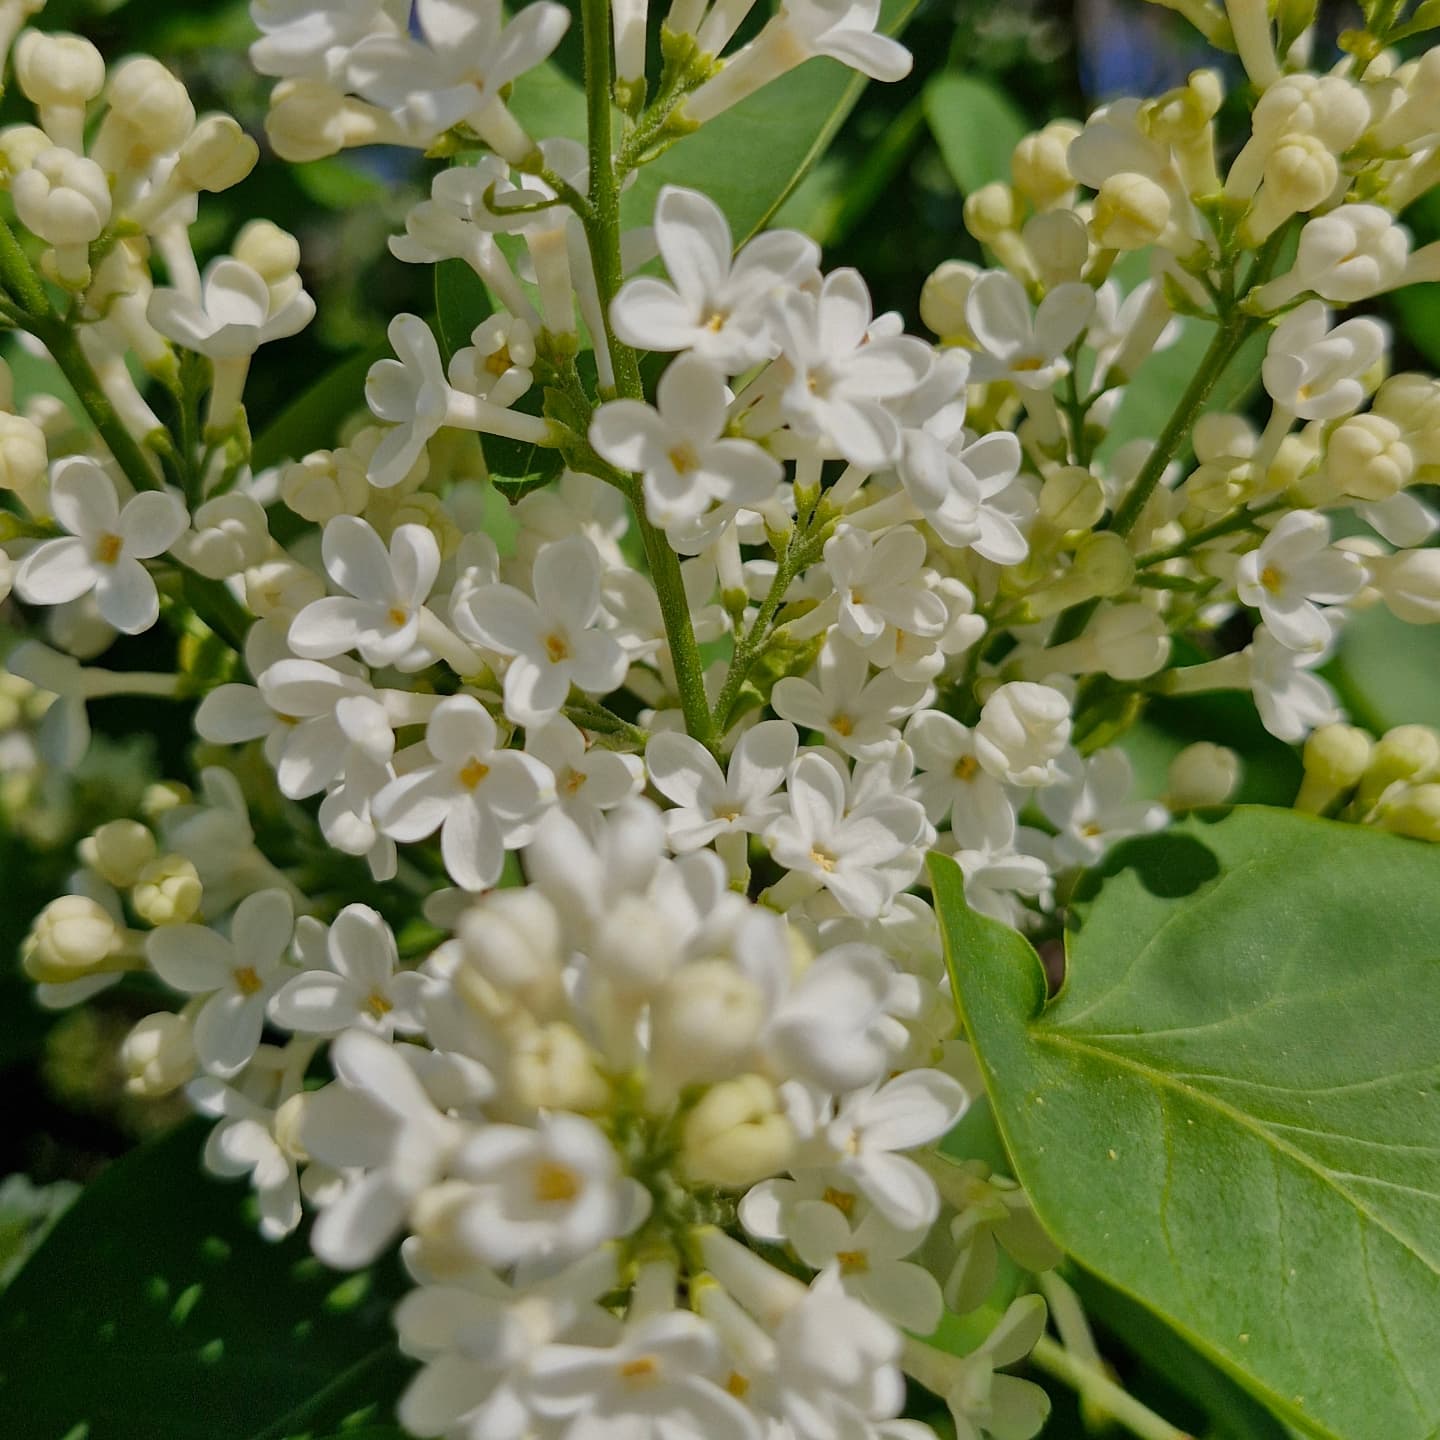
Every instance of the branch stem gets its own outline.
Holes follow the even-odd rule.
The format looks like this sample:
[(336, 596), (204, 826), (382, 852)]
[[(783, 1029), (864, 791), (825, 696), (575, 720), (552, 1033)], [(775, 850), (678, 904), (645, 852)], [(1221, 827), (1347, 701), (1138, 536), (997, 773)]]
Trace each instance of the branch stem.
[(1076, 1357), (1049, 1336), (1043, 1336), (1037, 1343), (1030, 1357), (1035, 1366), (1075, 1390), (1081, 1399), (1125, 1427), (1140, 1440), (1192, 1440), (1187, 1434), (1151, 1410), (1100, 1370)]

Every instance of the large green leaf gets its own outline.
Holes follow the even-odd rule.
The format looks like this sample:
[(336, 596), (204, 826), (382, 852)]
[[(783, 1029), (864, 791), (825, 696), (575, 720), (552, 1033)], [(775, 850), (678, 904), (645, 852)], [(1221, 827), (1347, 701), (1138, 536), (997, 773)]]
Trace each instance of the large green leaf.
[(298, 459), (315, 450), (334, 447), (342, 421), (365, 408), (364, 385), (366, 374), (375, 361), (392, 353), (386, 344), (348, 356), (305, 389), (258, 433), (253, 446), (252, 465), (257, 472), (289, 459)]
[(1011, 156), (1016, 145), (1032, 128), (1005, 93), (989, 82), (976, 76), (947, 71), (934, 76), (924, 87), (924, 112), (947, 168), (961, 193), (967, 195), (989, 183), (1009, 180)]
[(1166, 834), (1120, 847), (1082, 897), (1064, 990), (1048, 1005), (1043, 971), (1026, 940), (967, 908), (954, 861), (934, 856), (931, 870), (957, 996), (1012, 1158), (1043, 1222), (1080, 1263), (1166, 1318), (1294, 1426), (1314, 1435), (1359, 1440), (1427, 1440), (1440, 1432), (1440, 986), (1440, 854), (1420, 843), (1276, 810), (1242, 808), (1193, 818)]
[(407, 1370), (396, 1348), (388, 1316), (398, 1281), (392, 1265), (346, 1277), (324, 1269), (298, 1237), (274, 1246), (260, 1239), (246, 1213), (245, 1187), (205, 1179), (198, 1166), (204, 1126), (195, 1122), (111, 1165), (60, 1221), (0, 1298), (0, 1429), (7, 1440), (278, 1440), (329, 1433), (355, 1423), (386, 1424)]
[(1404, 723), (1440, 724), (1440, 626), (1417, 626), (1399, 620), (1381, 605), (1352, 616), (1347, 623), (1331, 673), (1354, 720), (1379, 732)]

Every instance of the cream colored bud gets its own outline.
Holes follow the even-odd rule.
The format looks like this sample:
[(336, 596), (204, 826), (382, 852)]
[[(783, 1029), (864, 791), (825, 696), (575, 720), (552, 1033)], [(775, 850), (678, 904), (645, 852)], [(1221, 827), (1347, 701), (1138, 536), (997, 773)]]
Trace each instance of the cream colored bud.
[(237, 185), (250, 174), (259, 158), (259, 147), (231, 116), (215, 115), (201, 121), (181, 148), (177, 165), (177, 176), (189, 190), (217, 193)]
[(1154, 674), (1164, 667), (1169, 658), (1171, 643), (1165, 620), (1149, 606), (1137, 602), (1103, 609), (1078, 643), (1087, 645), (1093, 656), (1093, 668), (1119, 681), (1135, 681)]
[(14, 46), (13, 57), (17, 81), (24, 95), (39, 107), (82, 107), (100, 94), (105, 83), (106, 71), (103, 56), (91, 42), (77, 35), (26, 30)]
[(1374, 748), (1374, 741), (1368, 733), (1356, 727), (1337, 723), (1318, 727), (1306, 740), (1303, 751), (1304, 777), (1294, 805), (1297, 810), (1308, 813), (1322, 813), (1359, 783), (1369, 766)]
[(966, 228), (975, 239), (983, 244), (992, 245), (1008, 232), (1017, 230), (1021, 222), (1022, 212), (1017, 195), (1010, 187), (1000, 182), (993, 182), (973, 192), (964, 202), (963, 218)]
[(1405, 787), (1396, 795), (1387, 799), (1379, 817), (1379, 825), (1392, 832), (1432, 843), (1440, 842), (1440, 783), (1424, 783)]
[(126, 143), (131, 152), (130, 159), (175, 152), (194, 129), (195, 112), (185, 85), (159, 61), (149, 56), (137, 56), (123, 62), (111, 72), (107, 97), (109, 109), (106, 122), (117, 121), (127, 132)]
[(171, 781), (160, 781), (147, 786), (141, 797), (140, 811), (146, 820), (153, 824), (163, 816), (182, 806), (192, 803), (193, 795), (189, 788), (181, 782)]
[(460, 1180), (444, 1180), (423, 1190), (412, 1205), (407, 1226), (412, 1238), (406, 1246), (407, 1259), (428, 1275), (443, 1280), (475, 1274), (475, 1261), (472, 1253), (462, 1241), (457, 1223), (465, 1214), (475, 1197), (474, 1187)]
[(1104, 483), (1086, 467), (1068, 466), (1054, 472), (1044, 481), (1039, 498), (1040, 513), (1048, 521), (1062, 531), (1088, 530), (1101, 518), (1105, 509)]
[(337, 464), (337, 452), (317, 451), (285, 467), (281, 480), (281, 498), (290, 509), (307, 521), (322, 525), (339, 515), (360, 515), (370, 496), (370, 487), (362, 469), (358, 466)]
[(37, 126), (21, 124), (7, 127), (0, 131), (0, 174), (8, 187), (14, 176), (29, 168), (40, 154), (53, 147), (54, 141)]
[(172, 1093), (190, 1081), (196, 1073), (197, 1061), (191, 1024), (183, 1014), (159, 1012), (141, 1019), (127, 1035), (120, 1047), (120, 1063), (126, 1076), (125, 1089), (131, 1093), (155, 1100)]
[(44, 432), (28, 418), (6, 412), (0, 414), (0, 489), (13, 491), (31, 514), (43, 513), (49, 508), (45, 484), (48, 473), (49, 458)]
[(125, 939), (122, 927), (102, 905), (86, 896), (71, 894), (59, 897), (44, 908), (36, 918), (23, 950), (23, 966), (31, 978), (42, 983), (61, 983), (78, 979), (101, 966), (121, 949)]
[(253, 614), (262, 619), (296, 614), (305, 605), (326, 595), (325, 581), (312, 570), (286, 556), (271, 559), (245, 572), (244, 579), (246, 604)]
[(1123, 172), (1106, 177), (1095, 199), (1091, 227), (1097, 244), (1106, 249), (1135, 250), (1153, 244), (1161, 237), (1170, 221), (1171, 202), (1164, 189), (1146, 176), (1132, 172)]
[(188, 922), (199, 912), (203, 893), (198, 873), (192, 861), (178, 854), (169, 854), (157, 858), (142, 869), (132, 892), (132, 905), (137, 915), (148, 924), (155, 927)]
[(1400, 619), (1411, 624), (1440, 624), (1440, 549), (1428, 548), (1401, 550), (1391, 555), (1377, 555), (1367, 561), (1371, 582), (1390, 611)]
[(1234, 792), (1239, 780), (1240, 758), (1234, 750), (1208, 742), (1195, 742), (1176, 754), (1169, 767), (1167, 782), (1167, 803), (1171, 809), (1178, 810), (1225, 804)]
[(1107, 531), (1087, 536), (1076, 550), (1073, 569), (1075, 574), (1086, 578), (1092, 588), (1092, 593), (1103, 597), (1117, 594), (1129, 586), (1134, 577), (1134, 558), (1122, 537)]
[(299, 266), (301, 257), (299, 242), (293, 235), (268, 220), (255, 220), (246, 224), (237, 236), (231, 250), (233, 256), (253, 269), (272, 286), (295, 273)]
[(605, 1110), (612, 1098), (611, 1089), (597, 1066), (593, 1052), (572, 1024), (556, 1021), (523, 1035), (513, 1044), (510, 1062), (510, 1090), (515, 1101), (525, 1107), (594, 1114)]
[(1166, 144), (1180, 144), (1200, 137), (1220, 110), (1224, 97), (1223, 82), (1217, 70), (1201, 69), (1192, 72), (1186, 85), (1170, 91), (1144, 107), (1142, 123), (1147, 133), (1154, 139)]
[(85, 863), (93, 868), (111, 885), (118, 889), (126, 889), (135, 884), (142, 869), (155, 858), (157, 849), (154, 836), (147, 826), (133, 820), (121, 819), (104, 824), (81, 843), (80, 854)]
[(344, 148), (380, 142), (404, 140), (403, 133), (385, 111), (346, 96), (326, 83), (305, 79), (284, 79), (273, 89), (265, 127), (275, 154), (288, 163), (303, 163), (336, 154)]
[(1038, 209), (1045, 209), (1065, 199), (1075, 186), (1075, 179), (1069, 168), (1067, 156), (1070, 144), (1082, 131), (1082, 127), (1071, 121), (1058, 120), (1023, 138), (1012, 151), (1011, 170), (1014, 187)]
[(465, 912), (458, 930), (469, 964), (491, 984), (513, 996), (532, 1015), (542, 1020), (565, 1009), (561, 921), (551, 902), (536, 888), (499, 890)]
[(88, 245), (99, 237), (110, 217), (111, 203), (108, 181), (98, 164), (57, 146), (41, 152), (27, 169), (13, 177), (11, 188), (20, 222), (37, 237), (54, 246)]
[(1387, 499), (1405, 487), (1414, 477), (1416, 466), (1414, 454), (1404, 440), (1398, 425), (1381, 414), (1366, 413), (1347, 418), (1330, 435), (1326, 453), (1326, 464), (1342, 493), (1358, 500), (1375, 501)]
[(231, 492), (206, 502), (193, 513), (193, 533), (181, 538), (184, 544), (176, 548), (188, 566), (204, 576), (222, 580), (261, 563), (271, 551), (271, 542), (266, 514), (262, 506), (250, 496)]
[(793, 1155), (795, 1140), (793, 1129), (781, 1110), (779, 1098), (772, 1084), (758, 1075), (747, 1075), (713, 1086), (688, 1115), (683, 1126), (681, 1165), (693, 1181), (739, 1190), (744, 1189), (781, 1171)]
[(1060, 209), (1037, 214), (1028, 220), (1022, 230), (1022, 240), (1040, 279), (1048, 287), (1079, 281), (1091, 254), (1090, 238), (1084, 222), (1073, 210)]
[(970, 262), (948, 261), (938, 267), (925, 281), (919, 301), (920, 317), (925, 326), (943, 340), (952, 342), (968, 340), (970, 334), (965, 312), (970, 289), (981, 271)]
[(1264, 182), (1271, 202), (1290, 214), (1309, 211), (1329, 197), (1338, 179), (1338, 167), (1335, 157), (1319, 138), (1307, 133), (1287, 135), (1272, 150), (1264, 168)]
[(273, 1121), (273, 1136), (278, 1147), (287, 1157), (299, 1163), (306, 1163), (310, 1157), (303, 1143), (302, 1136), (310, 1097), (308, 1093), (302, 1091), (288, 1097), (277, 1109)]
[(436, 541), (443, 559), (450, 559), (458, 552), (463, 536), (441, 497), (430, 492), (396, 493), (395, 489), (376, 490), (372, 487), (365, 514), (373, 527), (387, 539), (402, 525), (419, 525), (430, 530)]
[(1418, 784), (1428, 782), (1440, 774), (1440, 736), (1430, 727), (1412, 724), (1392, 728), (1376, 743), (1370, 762), (1360, 783), (1360, 799), (1367, 804), (1372, 803), (1391, 783), (1405, 781)]
[(677, 1088), (696, 1081), (716, 1081), (735, 1073), (752, 1050), (766, 1018), (765, 999), (758, 986), (730, 962), (716, 958), (684, 965), (668, 979), (651, 1005), (652, 1052), (656, 1069)]

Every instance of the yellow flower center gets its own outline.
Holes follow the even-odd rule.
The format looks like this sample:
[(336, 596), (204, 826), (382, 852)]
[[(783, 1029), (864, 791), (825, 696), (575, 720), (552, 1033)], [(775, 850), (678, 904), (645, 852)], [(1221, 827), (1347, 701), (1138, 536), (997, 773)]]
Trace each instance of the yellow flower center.
[(560, 1204), (572, 1202), (581, 1191), (580, 1180), (574, 1170), (557, 1162), (545, 1161), (536, 1168), (533, 1185), (535, 1199), (542, 1204)]
[(547, 655), (551, 663), (558, 664), (571, 658), (572, 652), (567, 638), (556, 631), (546, 636), (544, 643)]
[(254, 995), (262, 989), (262, 982), (255, 969), (249, 966), (236, 967), (233, 973), (236, 986), (242, 995), (249, 997)]
[(120, 557), (123, 549), (123, 541), (121, 537), (112, 533), (106, 532), (99, 537), (95, 549), (95, 558), (98, 563), (106, 565), (114, 565)]
[(811, 849), (810, 856), (813, 863), (824, 872), (831, 873), (836, 869), (836, 856), (818, 846)]
[(393, 1005), (388, 998), (377, 989), (372, 991), (366, 999), (366, 1008), (376, 1021), (381, 1020), (394, 1009)]
[(1284, 586), (1284, 575), (1275, 566), (1266, 566), (1261, 570), (1259, 578), (1261, 586), (1271, 594), (1277, 594)]
[(869, 1267), (867, 1251), (838, 1251), (836, 1258), (842, 1275), (851, 1275), (868, 1273)]
[(490, 772), (490, 767), (476, 758), (472, 757), (461, 770), (459, 774), (460, 783), (467, 789), (474, 790), (486, 777)]
[(954, 767), (953, 773), (955, 778), (964, 782), (968, 782), (972, 780), (979, 769), (978, 762), (973, 755), (966, 755), (959, 758)]

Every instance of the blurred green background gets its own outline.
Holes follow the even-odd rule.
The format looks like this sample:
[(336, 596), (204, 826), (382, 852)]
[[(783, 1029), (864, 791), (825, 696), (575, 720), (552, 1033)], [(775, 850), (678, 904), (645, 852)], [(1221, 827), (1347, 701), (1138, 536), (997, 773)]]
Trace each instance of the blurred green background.
[[(960, 223), (964, 193), (1007, 173), (1009, 150), (1018, 136), (1056, 116), (1079, 116), (1114, 94), (1158, 92), (1200, 64), (1219, 63), (1236, 89), (1242, 80), (1233, 61), (1214, 57), (1176, 14), (1138, 0), (922, 0), (904, 37), (917, 58), (913, 74), (898, 86), (869, 86), (825, 157), (787, 200), (775, 222), (805, 228), (826, 246), (828, 265), (855, 264), (871, 284), (878, 309), (896, 308), (918, 328), (918, 293), (927, 274), (944, 259), (980, 257)], [(32, 708), (20, 693), (0, 695), (0, 1077), (12, 1122), (0, 1129), (0, 1176), (27, 1176), (0, 1184), (0, 1280), (48, 1211), (144, 1135), (173, 1125), (181, 1105), (131, 1101), (122, 1091), (114, 1051), (128, 1028), (150, 1006), (116, 989), (93, 1006), (58, 1016), (38, 1012), (13, 958), (35, 912), (63, 887), (77, 841), (103, 820), (137, 812), (145, 785), (157, 778), (193, 781), (187, 707), (111, 701), (90, 706), (97, 744), (75, 775), (31, 771)], [(246, 183), (203, 204), (195, 245), (203, 258), (224, 248), (246, 219), (268, 216), (300, 236), (306, 284), (320, 306), (318, 321), (302, 335), (267, 350), (247, 392), (253, 433), (259, 436), (317, 379), (345, 365), (360, 405), (359, 377), (394, 313), (435, 311), (432, 274), (391, 259), (385, 243), (428, 187), (431, 165), (412, 154), (383, 150), (291, 167), (267, 154)], [(225, 108), (260, 139), (269, 82), (249, 70), (244, 51), (253, 34), (241, 0), (54, 0), (39, 19), (46, 28), (80, 30), (113, 58), (139, 51), (157, 54), (183, 76), (199, 109)], [(1359, 616), (1330, 673), (1357, 721), (1377, 729), (1408, 720), (1440, 724), (1440, 641), (1433, 632), (1400, 627), (1378, 609)], [(1299, 779), (1296, 755), (1265, 735), (1247, 699), (1224, 695), (1154, 709), (1127, 742), (1144, 782), (1157, 793), (1170, 755), (1195, 738), (1222, 741), (1240, 748), (1247, 764), (1244, 798), (1287, 804)], [(1440, 367), (1440, 286), (1401, 291), (1378, 306), (1397, 332), (1397, 368)], [(165, 636), (156, 633), (116, 646), (107, 665), (166, 669)], [(1140, 1370), (1127, 1377), (1164, 1409), (1186, 1411), (1174, 1378), (1190, 1362), (1170, 1356), (1168, 1383)], [(6, 348), (23, 395), (48, 387), (48, 371), (12, 344)], [(1421, 244), (1440, 235), (1440, 205), (1427, 198), (1406, 217)], [(1102, 1317), (1120, 1335), (1149, 1324), (1113, 1298), (1096, 1299)], [(1338, 29), (1359, 18), (1340, 6), (1323, 14), (1317, 58)], [(28, 118), (23, 100), (13, 91), (0, 104), (0, 124)], [(1128, 421), (1138, 435), (1153, 433), (1163, 418), (1138, 407)], [(1078, 1433), (1073, 1401), (1064, 1399), (1053, 1434)], [(0, 609), (0, 650), (14, 640), (19, 616)], [(1210, 1419), (1211, 1433), (1261, 1433)], [(1159, 404), (1175, 392), (1163, 376), (1156, 388)]]

